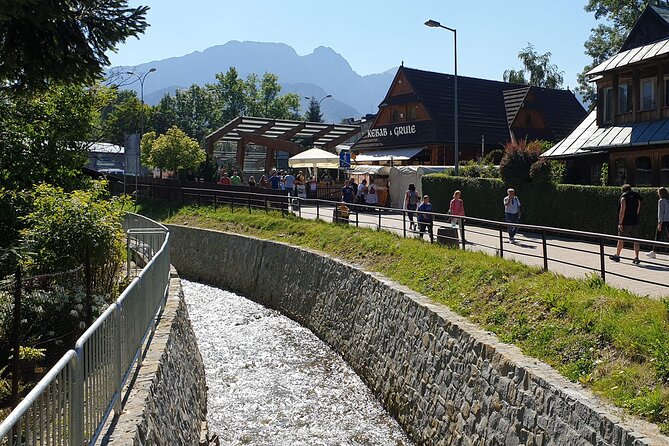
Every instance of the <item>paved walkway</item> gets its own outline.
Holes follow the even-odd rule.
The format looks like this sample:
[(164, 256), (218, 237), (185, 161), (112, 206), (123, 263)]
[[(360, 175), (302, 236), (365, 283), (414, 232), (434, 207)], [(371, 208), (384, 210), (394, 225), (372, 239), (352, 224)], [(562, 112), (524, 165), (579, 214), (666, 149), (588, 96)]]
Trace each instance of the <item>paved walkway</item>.
[[(608, 256), (615, 253), (614, 246), (605, 246), (605, 272), (607, 284), (628, 290), (641, 295), (648, 295), (655, 298), (669, 296), (669, 255), (658, 255), (658, 259), (647, 259), (642, 251), (640, 265), (633, 265), (631, 261), (633, 254), (631, 247), (626, 246), (622, 253), (622, 259), (619, 264), (609, 260)], [(568, 277), (581, 278), (593, 272), (599, 275), (601, 270), (600, 248), (599, 244), (554, 237), (548, 237), (547, 241), (548, 269)], [(533, 266), (544, 267), (542, 237), (537, 235), (518, 233), (515, 244), (509, 243), (508, 235), (504, 232), (502, 248), (504, 258), (515, 260)], [(482, 251), (492, 255), (500, 255), (500, 241), (499, 230), (475, 226), (466, 224), (466, 250)], [(404, 234), (402, 215), (383, 213), (381, 221), (382, 229)], [(379, 221), (378, 214), (360, 213), (358, 215), (358, 226), (363, 227), (378, 228)], [(332, 222), (334, 206), (319, 206), (319, 219)], [(300, 213), (303, 218), (316, 219), (316, 207), (303, 206)], [(417, 233), (408, 230), (409, 226), (407, 221), (407, 237), (419, 237)], [(434, 231), (436, 236), (437, 225), (448, 226), (447, 224), (436, 222)], [(351, 214), (350, 224), (355, 224), (355, 214)]]

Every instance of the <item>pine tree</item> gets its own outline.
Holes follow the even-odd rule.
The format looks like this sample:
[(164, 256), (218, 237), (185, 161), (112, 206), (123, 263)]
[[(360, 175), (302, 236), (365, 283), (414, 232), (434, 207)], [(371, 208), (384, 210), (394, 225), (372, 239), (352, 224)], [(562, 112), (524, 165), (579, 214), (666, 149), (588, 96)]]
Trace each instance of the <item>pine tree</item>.
[(321, 123), (324, 122), (320, 107), (320, 102), (318, 101), (312, 96), (310, 99), (309, 106), (305, 114), (305, 120), (309, 122), (317, 122)]

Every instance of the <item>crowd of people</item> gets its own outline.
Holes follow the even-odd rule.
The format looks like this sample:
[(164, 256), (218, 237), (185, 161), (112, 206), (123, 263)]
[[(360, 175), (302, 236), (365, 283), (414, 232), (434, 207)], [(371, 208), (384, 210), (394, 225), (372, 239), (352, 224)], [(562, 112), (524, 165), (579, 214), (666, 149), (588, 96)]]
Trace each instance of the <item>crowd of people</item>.
[[(246, 182), (246, 185), (253, 188), (269, 189), (287, 191), (291, 195), (297, 196), (302, 191), (305, 197), (314, 198), (317, 196), (317, 191), (319, 182), (316, 176), (306, 177), (302, 171), (298, 171), (295, 175), (289, 171), (277, 170), (272, 170), (267, 175), (262, 175), (257, 182), (255, 176), (249, 176)], [(243, 182), (237, 171), (233, 171), (230, 177), (227, 171), (221, 171), (218, 183), (222, 185), (241, 186)], [(321, 180), (326, 186), (332, 186), (335, 182), (326, 172)]]

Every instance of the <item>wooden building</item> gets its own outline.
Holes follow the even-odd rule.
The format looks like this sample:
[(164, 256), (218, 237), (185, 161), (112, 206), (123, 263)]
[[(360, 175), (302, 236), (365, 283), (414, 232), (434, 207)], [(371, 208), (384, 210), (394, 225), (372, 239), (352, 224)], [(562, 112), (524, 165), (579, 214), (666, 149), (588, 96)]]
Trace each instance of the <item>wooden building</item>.
[[(453, 165), (454, 158), (454, 76), (445, 74), (413, 69), (401, 66), (396, 74), (371, 128), (351, 148), (358, 164), (430, 165)], [(458, 76), (459, 160), (464, 161), (478, 159), (492, 150), (501, 148), (510, 141), (516, 139), (540, 139), (556, 142), (568, 135), (583, 118), (585, 111), (571, 91), (533, 87), (468, 77)]]
[(565, 139), (544, 154), (549, 158), (566, 160), (571, 179), (582, 184), (599, 184), (603, 164), (607, 163), (609, 167), (609, 184), (629, 183), (637, 186), (669, 185), (669, 7), (651, 5), (646, 8), (631, 31), (619, 52), (587, 73), (597, 85), (597, 105), (579, 126)]

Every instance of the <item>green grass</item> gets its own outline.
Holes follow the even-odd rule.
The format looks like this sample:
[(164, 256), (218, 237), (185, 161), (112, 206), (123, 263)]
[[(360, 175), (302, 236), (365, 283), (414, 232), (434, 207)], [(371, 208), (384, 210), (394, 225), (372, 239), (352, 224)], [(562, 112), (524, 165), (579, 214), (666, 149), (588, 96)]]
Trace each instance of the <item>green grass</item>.
[(151, 201), (142, 204), (138, 212), (172, 223), (234, 232), (288, 243), (319, 250), (376, 271), (446, 306), (495, 334), (504, 342), (516, 344), (525, 354), (547, 362), (570, 380), (581, 382), (612, 403), (659, 425), (663, 433), (669, 433), (669, 301), (650, 299), (604, 285), (596, 275), (581, 280), (565, 278), (537, 268), (475, 252), (466, 252), (428, 244), (416, 239), (403, 239), (392, 233), (305, 220), (275, 212), (269, 214), (239, 210), (231, 213), (229, 208), (192, 207)]

